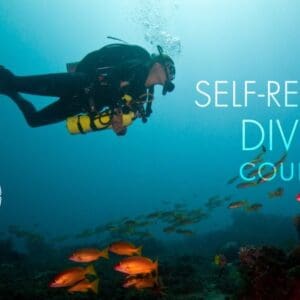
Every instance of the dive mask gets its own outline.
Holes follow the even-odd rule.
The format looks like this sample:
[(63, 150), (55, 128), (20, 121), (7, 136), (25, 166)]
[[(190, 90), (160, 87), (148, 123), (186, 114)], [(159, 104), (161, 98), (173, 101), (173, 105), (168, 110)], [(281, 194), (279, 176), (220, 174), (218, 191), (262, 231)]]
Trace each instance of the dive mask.
[(162, 47), (158, 45), (157, 47), (159, 54), (157, 58), (158, 62), (163, 66), (166, 76), (166, 81), (163, 87), (163, 89), (162, 94), (166, 96), (167, 92), (171, 92), (174, 90), (175, 86), (172, 82), (175, 78), (176, 71), (174, 61), (167, 55), (163, 53), (163, 51)]

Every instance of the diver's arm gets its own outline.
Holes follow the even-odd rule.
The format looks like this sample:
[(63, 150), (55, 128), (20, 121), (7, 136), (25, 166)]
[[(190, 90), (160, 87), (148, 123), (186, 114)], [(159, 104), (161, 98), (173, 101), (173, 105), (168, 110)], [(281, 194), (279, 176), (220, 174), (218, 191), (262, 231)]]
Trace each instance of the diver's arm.
[(120, 64), (116, 66), (113, 72), (113, 77), (112, 75), (113, 80), (117, 81), (117, 83), (123, 91), (127, 91), (125, 93), (129, 94), (132, 98), (136, 99), (146, 90), (145, 83), (146, 79), (148, 75), (148, 69), (144, 60), (136, 59), (132, 59)]
[(109, 70), (104, 69), (102, 74), (101, 68), (97, 74), (97, 78), (102, 78), (99, 85), (99, 98), (101, 97), (102, 91), (101, 93), (102, 88), (104, 89), (106, 94), (109, 94), (110, 102), (110, 108), (114, 108), (119, 106), (122, 102), (122, 98), (125, 94), (129, 94), (132, 99), (137, 99), (140, 94), (140, 92), (145, 90), (143, 79), (142, 81), (139, 70), (144, 67), (140, 61), (134, 60), (134, 62), (131, 60), (124, 63), (118, 65)]
[(86, 55), (78, 64), (76, 68), (76, 72), (82, 72), (91, 76), (92, 76), (95, 74), (97, 67), (99, 64), (101, 60), (102, 56), (101, 52), (98, 50), (96, 50)]

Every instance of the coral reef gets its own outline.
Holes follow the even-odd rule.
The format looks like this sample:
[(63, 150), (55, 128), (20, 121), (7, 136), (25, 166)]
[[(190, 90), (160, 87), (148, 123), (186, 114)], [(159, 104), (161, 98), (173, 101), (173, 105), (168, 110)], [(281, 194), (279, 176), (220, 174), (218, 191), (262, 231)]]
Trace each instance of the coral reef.
[(23, 255), (19, 253), (13, 249), (13, 243), (11, 239), (7, 239), (3, 240), (0, 240), (0, 263), (3, 264), (8, 264), (12, 262), (20, 262), (24, 259), (24, 255)]
[[(258, 215), (249, 216), (242, 213), (234, 214), (232, 226), (203, 235), (196, 235), (173, 240), (152, 238), (137, 239), (132, 241), (139, 245), (143, 245), (143, 254), (150, 257), (157, 258), (159, 263), (158, 274), (161, 279), (163, 287), (161, 291), (146, 290), (138, 291), (132, 288), (126, 289), (122, 288), (123, 276), (113, 271), (113, 266), (119, 261), (116, 256), (111, 255), (110, 259), (94, 263), (100, 279), (99, 296), (91, 293), (71, 295), (64, 290), (55, 290), (48, 288), (49, 282), (59, 270), (75, 266), (72, 262), (65, 260), (74, 249), (99, 246), (99, 240), (88, 243), (78, 240), (73, 243), (55, 245), (42, 236), (11, 226), (10, 231), (12, 238), (0, 241), (0, 300), (12, 299), (49, 300), (77, 299), (130, 300), (152, 300), (161, 298), (167, 300), (236, 299), (240, 300), (279, 299), (296, 300), (300, 299), (300, 246), (294, 248), (294, 244), (285, 248), (285, 239), (296, 236), (291, 220), (286, 218)], [(214, 264), (214, 258), (217, 253), (225, 256), (227, 263), (221, 267)], [(17, 238), (22, 247), (24, 254), (19, 253), (13, 243)], [(102, 238), (101, 244), (108, 244), (112, 241), (109, 236), (104, 242)], [(299, 221), (294, 219), (296, 227), (300, 224), (300, 216)], [(253, 246), (240, 247), (246, 245), (253, 242)]]
[(299, 249), (288, 256), (281, 250), (274, 247), (262, 246), (264, 247), (242, 247), (239, 252), (240, 264), (240, 273), (244, 280), (244, 289), (241, 291), (240, 298), (246, 300), (262, 299), (266, 300), (270, 299), (293, 299), (295, 292), (297, 295), (299, 288), (297, 284), (300, 278), (298, 272), (290, 272), (300, 266), (294, 263), (299, 263)]

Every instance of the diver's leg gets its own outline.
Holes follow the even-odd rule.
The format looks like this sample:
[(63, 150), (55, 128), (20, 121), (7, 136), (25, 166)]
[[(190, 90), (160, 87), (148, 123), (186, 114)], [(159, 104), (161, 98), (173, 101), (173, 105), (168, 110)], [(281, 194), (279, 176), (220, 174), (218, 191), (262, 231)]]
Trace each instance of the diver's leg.
[(62, 96), (73, 95), (82, 91), (88, 84), (88, 76), (83, 73), (62, 73), (41, 75), (31, 76), (15, 76), (14, 85), (15, 89), (17, 92), (48, 96), (56, 96), (60, 97)]
[(33, 94), (37, 95), (61, 97), (62, 96), (73, 95), (81, 91), (88, 86), (89, 82), (89, 77), (84, 73), (77, 72), (71, 73), (62, 73), (41, 75), (31, 76), (16, 76), (8, 70), (0, 66), (0, 92), (6, 94), (10, 92), (17, 92)]
[(79, 107), (71, 105), (71, 101), (67, 101), (67, 99), (60, 99), (53, 103), (38, 111), (36, 109), (30, 102), (26, 100), (19, 94), (14, 93), (8, 96), (12, 97), (11, 98), (17, 105), (22, 112), (29, 126), (33, 127), (37, 127), (50, 124), (56, 123), (64, 120), (69, 117), (80, 113)]
[(2, 66), (0, 66), (0, 94), (6, 94), (12, 91), (14, 87), (14, 78), (15, 78), (14, 74)]

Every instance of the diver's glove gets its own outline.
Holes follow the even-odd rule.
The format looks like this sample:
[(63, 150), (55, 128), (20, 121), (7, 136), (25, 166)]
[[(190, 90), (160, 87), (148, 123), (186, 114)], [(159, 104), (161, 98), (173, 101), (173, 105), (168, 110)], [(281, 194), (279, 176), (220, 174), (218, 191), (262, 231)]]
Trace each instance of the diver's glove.
[(14, 90), (14, 81), (15, 77), (14, 74), (7, 69), (2, 66), (0, 66), (0, 94), (10, 95)]
[(112, 128), (117, 135), (119, 136), (123, 136), (125, 135), (127, 131), (127, 126), (126, 128), (123, 124), (123, 113), (121, 109), (120, 108), (116, 108), (114, 111), (114, 113), (111, 120), (111, 124)]

